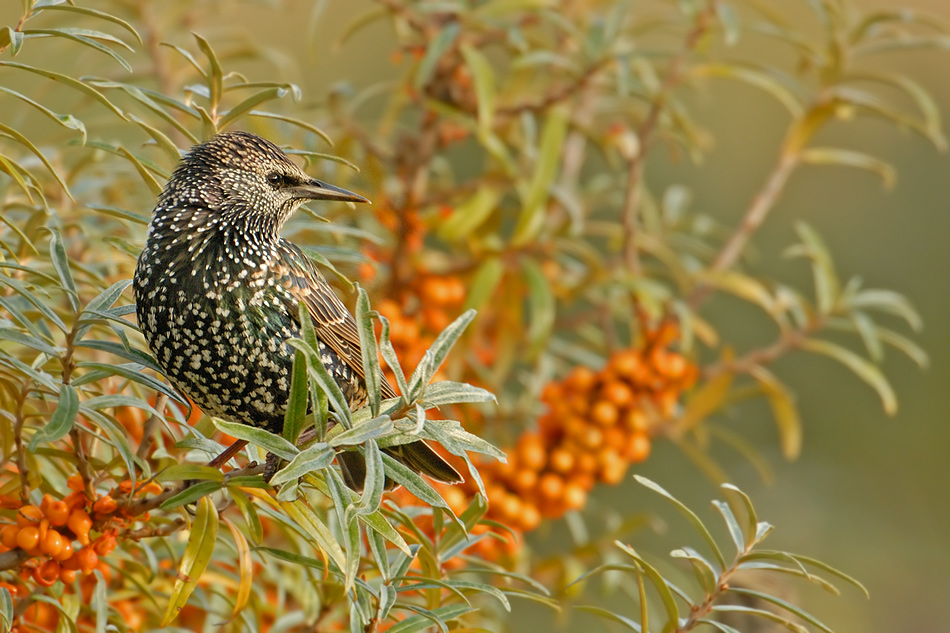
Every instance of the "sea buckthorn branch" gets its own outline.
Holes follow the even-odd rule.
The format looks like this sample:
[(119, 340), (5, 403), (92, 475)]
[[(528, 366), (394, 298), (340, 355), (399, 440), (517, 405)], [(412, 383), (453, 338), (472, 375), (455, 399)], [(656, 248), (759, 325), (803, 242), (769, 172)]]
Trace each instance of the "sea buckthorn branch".
[(695, 17), (695, 26), (686, 36), (683, 47), (670, 63), (661, 85), (652, 100), (648, 112), (637, 130), (638, 149), (628, 163), (627, 172), (627, 185), (621, 212), (623, 232), (623, 256), (629, 272), (636, 275), (640, 273), (641, 267), (636, 243), (638, 216), (642, 198), (642, 179), (645, 160), (662, 113), (671, 93), (682, 81), (685, 75), (686, 64), (710, 28), (716, 12), (717, 4), (715, 0), (711, 0)]

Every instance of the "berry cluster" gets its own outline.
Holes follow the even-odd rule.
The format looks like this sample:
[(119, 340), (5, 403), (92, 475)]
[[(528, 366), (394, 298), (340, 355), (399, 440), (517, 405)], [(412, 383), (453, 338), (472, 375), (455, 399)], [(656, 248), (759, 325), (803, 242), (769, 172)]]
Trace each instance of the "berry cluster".
[[(645, 333), (643, 345), (614, 353), (599, 372), (584, 366), (576, 367), (561, 381), (548, 384), (541, 397), (548, 409), (539, 420), (539, 430), (524, 432), (508, 452), (508, 463), (489, 462), (479, 466), (490, 505), (485, 518), (503, 523), (519, 532), (532, 531), (543, 519), (560, 517), (567, 511), (582, 508), (594, 483), (619, 484), (630, 465), (645, 460), (650, 454), (652, 437), (660, 432), (663, 421), (671, 418), (682, 393), (694, 383), (698, 374), (696, 366), (670, 346), (678, 340), (678, 330), (673, 322), (666, 322), (658, 328)], [(460, 486), (445, 487), (441, 491), (451, 507), (457, 512), (465, 508), (477, 490), (470, 481)], [(476, 551), (488, 560), (516, 551), (514, 543), (486, 537), (475, 546)]]
[[(125, 481), (108, 494), (91, 499), (87, 496), (81, 477), (77, 474), (68, 477), (67, 485), (73, 491), (61, 500), (45, 493), (39, 505), (20, 505), (16, 499), (6, 498), (4, 505), (16, 510), (15, 522), (6, 523), (0, 530), (0, 552), (20, 549), (28, 556), (18, 570), (21, 581), (31, 580), (44, 587), (49, 587), (59, 581), (70, 585), (78, 576), (89, 575), (100, 566), (99, 557), (108, 555), (116, 548), (118, 532), (133, 521), (120, 506), (115, 496), (128, 497), (132, 490), (131, 481)], [(162, 487), (154, 481), (138, 486), (135, 495), (160, 492)]]

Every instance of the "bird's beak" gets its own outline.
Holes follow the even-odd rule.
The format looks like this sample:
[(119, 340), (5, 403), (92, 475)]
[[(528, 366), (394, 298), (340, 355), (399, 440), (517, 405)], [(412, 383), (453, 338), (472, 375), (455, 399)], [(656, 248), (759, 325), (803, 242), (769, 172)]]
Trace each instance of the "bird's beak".
[(358, 203), (370, 203), (370, 200), (357, 194), (336, 186), (314, 179), (294, 187), (291, 190), (295, 198), (315, 200), (321, 200), (342, 201)]

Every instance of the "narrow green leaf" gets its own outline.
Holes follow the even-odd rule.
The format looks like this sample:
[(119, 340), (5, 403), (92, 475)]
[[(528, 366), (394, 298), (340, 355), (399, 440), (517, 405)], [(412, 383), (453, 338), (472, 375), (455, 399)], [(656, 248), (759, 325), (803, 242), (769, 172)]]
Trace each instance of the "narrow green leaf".
[(148, 368), (161, 374), (163, 371), (151, 355), (144, 351), (135, 348), (127, 347), (120, 343), (112, 341), (96, 340), (79, 341), (75, 346), (110, 353)]
[[(666, 612), (667, 620), (662, 629), (664, 633), (670, 633), (676, 630), (678, 625), (679, 612), (674, 595), (668, 583), (656, 569), (637, 554), (633, 548), (619, 541), (615, 541), (616, 546), (633, 558), (651, 582), (660, 598)], [(641, 607), (647, 603), (641, 593)]]
[(163, 189), (162, 185), (158, 182), (143, 162), (124, 147), (119, 147), (118, 152), (128, 160), (129, 160), (149, 189), (153, 196), (159, 196)]
[(479, 402), (497, 402), (496, 396), (488, 390), (465, 383), (449, 381), (438, 381), (427, 386), (423, 404), (433, 407), (437, 407), (448, 404)]
[(334, 146), (332, 139), (324, 131), (309, 123), (298, 119), (283, 115), (264, 111), (253, 110), (248, 113), (251, 116), (276, 120), (291, 124), (314, 133), (332, 147)]
[(91, 602), (92, 611), (95, 613), (95, 633), (106, 633), (109, 610), (109, 603), (107, 597), (107, 583), (99, 569), (95, 569), (94, 573), (96, 580), (96, 584), (93, 590)]
[(66, 436), (72, 428), (79, 409), (79, 396), (76, 388), (69, 384), (62, 384), (59, 391), (59, 397), (57, 407), (44, 427), (35, 433), (31, 439), (28, 447), (31, 452), (35, 452), (40, 443), (51, 443), (59, 440)]
[(34, 35), (60, 37), (71, 40), (104, 53), (121, 65), (128, 72), (132, 73), (132, 68), (125, 59), (111, 48), (96, 40), (105, 35), (111, 41), (119, 42), (124, 46), (128, 46), (119, 39), (100, 32), (64, 27), (52, 29), (30, 29), (22, 31), (25, 36)]
[(292, 444), (296, 444), (301, 431), (305, 428), (307, 411), (309, 402), (307, 362), (304, 353), (298, 350), (294, 355), (291, 377), (291, 387), (288, 399), (287, 408), (285, 412), (282, 434), (285, 439)]
[(540, 145), (537, 151), (537, 160), (532, 178), (527, 190), (522, 197), (522, 209), (512, 237), (512, 246), (517, 247), (523, 246), (533, 240), (544, 225), (544, 221), (547, 197), (556, 175), (563, 153), (563, 145), (570, 119), (567, 109), (562, 107), (554, 107), (549, 110), (542, 129)]
[(659, 494), (672, 502), (677, 509), (683, 514), (701, 535), (714, 555), (717, 562), (721, 570), (726, 569), (726, 561), (717, 544), (708, 530), (696, 514), (685, 505), (673, 496), (658, 484), (640, 475), (634, 475), (634, 479), (642, 485)]
[(242, 515), (247, 526), (252, 541), (256, 544), (261, 544), (263, 537), (263, 530), (261, 520), (253, 503), (245, 492), (241, 490), (236, 486), (228, 485), (228, 491)]
[(272, 433), (264, 429), (233, 422), (212, 418), (212, 422), (217, 429), (236, 438), (244, 440), (267, 451), (285, 460), (291, 460), (300, 452), (297, 447), (282, 436)]
[(739, 498), (745, 510), (746, 520), (745, 527), (746, 541), (751, 543), (757, 531), (758, 518), (750, 497), (737, 487), (731, 484), (726, 483), (719, 486), (723, 489), (731, 493)]
[(286, 466), (274, 474), (270, 482), (273, 485), (279, 485), (286, 482), (295, 481), (307, 474), (329, 467), (335, 456), (335, 451), (325, 443), (319, 442), (298, 453)]
[(441, 332), (427, 351), (409, 380), (410, 398), (414, 400), (422, 396), (424, 390), (440, 367), (451, 349), (477, 314), (474, 310), (467, 310)]
[(413, 88), (421, 91), (431, 78), (438, 63), (447, 50), (453, 45), (460, 31), (460, 24), (456, 21), (452, 21), (445, 24), (430, 41), (426, 51), (416, 70), (413, 80)]
[(223, 71), (219, 61), (214, 51), (206, 39), (196, 33), (192, 33), (197, 43), (199, 48), (209, 61), (209, 70), (207, 75), (210, 94), (209, 100), (213, 111), (217, 111), (223, 91)]
[(551, 334), (554, 325), (556, 309), (556, 301), (549, 282), (537, 262), (530, 258), (523, 258), (524, 279), (527, 285), (528, 293), (528, 303), (530, 323), (527, 334), (529, 354), (533, 356), (542, 350)]
[(718, 588), (717, 575), (711, 564), (695, 551), (691, 548), (684, 547), (680, 549), (674, 550), (670, 553), (671, 557), (676, 558), (682, 558), (687, 560), (693, 569), (694, 574), (699, 584), (707, 595), (712, 595), (716, 593)]
[(220, 482), (224, 482), (225, 476), (220, 470), (210, 466), (195, 464), (183, 463), (171, 466), (162, 471), (156, 476), (156, 480), (162, 482), (200, 480), (204, 480)]
[(891, 189), (896, 182), (896, 171), (889, 163), (865, 153), (847, 149), (823, 147), (810, 147), (803, 150), (800, 155), (802, 162), (818, 165), (833, 165), (848, 166), (867, 170), (878, 175), (882, 180), (885, 188)]
[(800, 453), (802, 441), (802, 423), (792, 394), (782, 382), (773, 374), (761, 366), (756, 366), (749, 372), (762, 387), (769, 402), (778, 430), (783, 456), (790, 461), (796, 459)]
[(379, 416), (380, 408), (382, 375), (379, 357), (379, 351), (374, 329), (373, 316), (370, 310), (369, 298), (365, 290), (359, 286), (356, 307), (356, 323), (358, 328), (361, 348), (362, 363), (364, 371), (366, 390), (368, 394), (371, 411), (373, 416)]
[(346, 428), (352, 428), (352, 415), (347, 400), (338, 384), (329, 374), (317, 352), (319, 346), (310, 315), (305, 304), (301, 302), (299, 306), (299, 318), (301, 325), (301, 332), (303, 339), (291, 339), (287, 341), (289, 345), (304, 352), (308, 360), (308, 372), (310, 377), (315, 380), (328, 399), (330, 405), (342, 425)]
[(722, 515), (727, 527), (727, 529), (739, 554), (744, 553), (747, 548), (742, 528), (729, 505), (723, 501), (714, 500), (713, 504), (719, 511)]
[(208, 497), (203, 497), (198, 503), (188, 542), (183, 555), (174, 587), (171, 593), (168, 606), (162, 619), (161, 626), (167, 626), (178, 614), (185, 605), (211, 559), (217, 535), (219, 520), (216, 508)]
[(30, 105), (58, 124), (68, 129), (72, 129), (78, 131), (82, 134), (83, 142), (86, 140), (86, 130), (83, 122), (71, 115), (62, 115), (54, 112), (38, 102), (18, 92), (2, 86), (0, 86), (0, 93), (8, 94)]
[(497, 208), (502, 196), (502, 192), (500, 188), (485, 185), (480, 187), (468, 198), (456, 206), (449, 217), (438, 226), (438, 233), (441, 238), (450, 242), (456, 242), (470, 237), (491, 215)]
[(907, 298), (894, 291), (879, 289), (865, 289), (855, 294), (848, 302), (848, 306), (852, 309), (872, 309), (891, 314), (903, 319), (913, 330), (918, 331), (923, 327), (923, 321), (919, 314)]
[(616, 622), (637, 633), (641, 632), (641, 626), (636, 622), (622, 615), (601, 607), (590, 605), (579, 605), (575, 607), (579, 610), (594, 614), (602, 618)]
[(440, 622), (445, 622), (462, 616), (475, 610), (475, 608), (464, 604), (450, 605), (435, 608), (430, 611), (419, 607), (406, 604), (406, 608), (410, 608), (418, 613), (405, 619), (388, 629), (388, 633), (419, 633)]
[(108, 13), (94, 9), (66, 4), (46, 4), (39, 6), (35, 6), (33, 10), (37, 12), (44, 11), (65, 11), (90, 16), (119, 25), (135, 37), (139, 44), (143, 44), (142, 38), (133, 26), (125, 20)]
[(755, 608), (742, 605), (712, 605), (712, 612), (732, 612), (755, 616), (777, 623), (795, 633), (809, 633), (807, 628), (791, 621), (785, 617), (768, 610)]
[(367, 441), (381, 437), (389, 433), (393, 430), (393, 423), (388, 415), (382, 415), (352, 427), (337, 434), (333, 435), (329, 438), (329, 445), (335, 448), (346, 446), (351, 446), (361, 444)]
[(378, 315), (382, 324), (382, 330), (379, 343), (380, 347), (380, 352), (387, 365), (392, 371), (394, 375), (398, 389), (404, 401), (408, 397), (409, 391), (408, 384), (393, 346), (390, 339), (390, 321), (382, 315)]
[(116, 106), (109, 101), (101, 92), (82, 82), (63, 74), (11, 61), (0, 61), (0, 66), (15, 68), (43, 76), (63, 84), (69, 87), (84, 93), (100, 103), (124, 120), (128, 120), (123, 112)]
[(384, 452), (381, 454), (387, 476), (403, 486), (417, 498), (431, 506), (449, 509), (448, 505), (438, 492), (419, 475)]
[(256, 106), (267, 101), (283, 98), (288, 92), (285, 88), (273, 87), (259, 92), (247, 98), (236, 105), (226, 112), (222, 114), (218, 121), (219, 129), (223, 129), (251, 110)]
[(460, 51), (473, 76), (478, 113), (478, 123), (484, 134), (492, 130), (496, 105), (496, 85), (495, 72), (487, 57), (474, 46), (463, 42), (460, 47)]
[(314, 539), (313, 545), (327, 554), (340, 570), (345, 570), (347, 566), (346, 555), (330, 530), (306, 503), (301, 499), (291, 502), (281, 501), (280, 505), (294, 521)]
[(199, 501), (199, 503), (208, 500), (209, 495), (221, 489), (223, 485), (222, 481), (205, 480), (188, 486), (180, 492), (165, 500), (160, 507), (165, 510), (170, 510)]
[(0, 327), (0, 340), (5, 340), (32, 348), (51, 357), (56, 357), (65, 351), (65, 348), (55, 347), (37, 337), (22, 333), (17, 330), (12, 328)]
[(74, 199), (65, 181), (49, 160), (45, 156), (29, 139), (14, 128), (0, 123), (0, 131), (4, 132), (28, 149), (40, 160), (70, 199)]
[(848, 349), (827, 341), (816, 339), (807, 339), (800, 344), (801, 349), (828, 356), (844, 365), (874, 389), (881, 399), (886, 414), (893, 415), (897, 410), (897, 400), (896, 395), (880, 368), (871, 362)]

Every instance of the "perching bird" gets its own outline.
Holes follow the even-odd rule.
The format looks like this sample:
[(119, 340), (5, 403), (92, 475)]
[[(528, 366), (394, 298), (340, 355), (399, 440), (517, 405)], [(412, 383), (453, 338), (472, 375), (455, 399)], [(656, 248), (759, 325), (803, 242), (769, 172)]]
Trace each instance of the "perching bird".
[[(190, 398), (208, 415), (281, 433), (288, 399), (294, 350), (284, 341), (300, 336), (298, 305), (304, 302), (314, 323), (322, 363), (340, 386), (352, 410), (368, 402), (359, 339), (354, 319), (309, 258), (295, 245), (279, 236), (282, 225), (300, 205), (310, 200), (369, 202), (363, 197), (309, 177), (274, 144), (250, 133), (229, 131), (194, 147), (183, 159), (161, 193), (148, 229), (146, 244), (136, 267), (134, 282), (138, 321), (148, 345), (172, 385)], [(383, 450), (416, 471), (448, 484), (462, 481), (460, 475), (422, 440)], [(365, 471), (359, 452), (339, 453), (338, 462), (348, 486), (361, 490)], [(383, 398), (396, 397), (391, 385), (382, 381)]]

